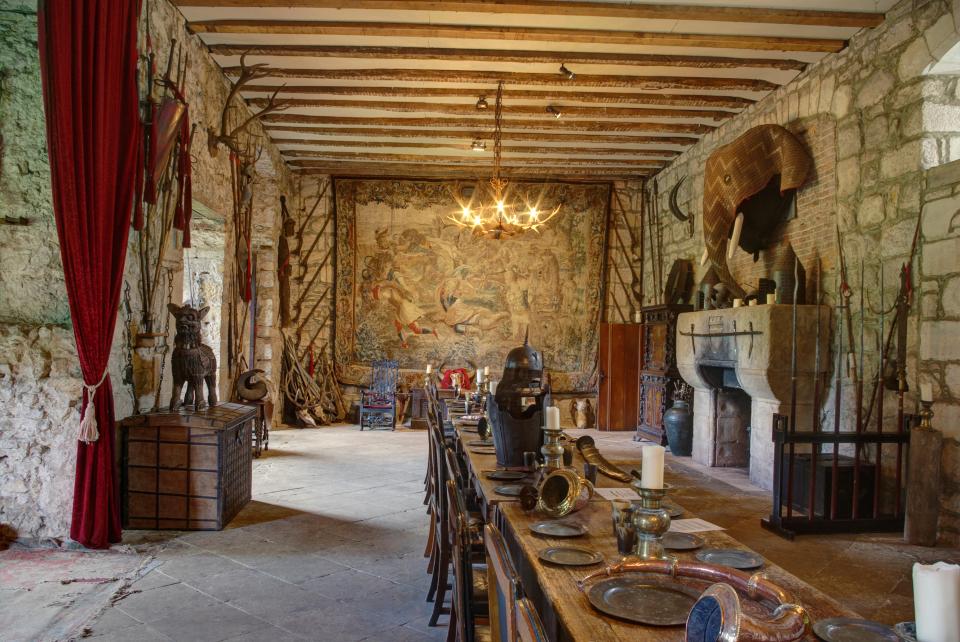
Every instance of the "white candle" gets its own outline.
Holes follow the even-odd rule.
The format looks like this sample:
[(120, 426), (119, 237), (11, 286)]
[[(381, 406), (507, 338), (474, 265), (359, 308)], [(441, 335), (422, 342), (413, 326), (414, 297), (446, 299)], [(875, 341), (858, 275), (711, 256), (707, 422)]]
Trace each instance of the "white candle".
[(484, 366), (483, 371), (483, 373), (485, 377), (489, 376), (490, 372), (490, 370), (489, 366)]
[(428, 374), (428, 375), (432, 373), (432, 364), (427, 364), (426, 369), (426, 374)]
[(476, 383), (478, 384), (482, 384), (484, 380), (484, 374), (482, 370), (477, 370), (476, 377)]
[(931, 565), (915, 563), (913, 567), (913, 585), (917, 640), (921, 642), (960, 642), (960, 565), (938, 562)]
[(920, 385), (920, 395), (921, 401), (929, 402), (933, 402), (932, 395), (932, 383), (926, 382), (922, 382)]
[(642, 446), (641, 488), (662, 489), (663, 485), (664, 459), (665, 448), (658, 445)]
[(766, 296), (766, 304), (771, 305), (776, 303), (776, 294), (775, 292), (773, 293), (767, 293)]
[(546, 430), (560, 430), (560, 412), (558, 407), (554, 406), (546, 407)]
[(734, 298), (733, 301), (733, 306), (734, 308), (738, 308), (742, 306), (743, 300), (739, 298)]
[(633, 317), (634, 323), (639, 324), (642, 322), (642, 313), (639, 311), (635, 311)]
[(492, 381), (489, 385), (489, 391), (491, 395), (495, 396), (496, 393), (497, 383), (496, 381)]

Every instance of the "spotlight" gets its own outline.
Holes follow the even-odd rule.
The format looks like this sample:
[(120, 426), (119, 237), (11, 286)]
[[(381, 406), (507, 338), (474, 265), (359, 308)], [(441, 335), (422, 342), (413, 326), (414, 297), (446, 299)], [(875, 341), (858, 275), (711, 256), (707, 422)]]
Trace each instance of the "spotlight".
[(476, 103), (476, 110), (484, 110), (488, 109), (488, 104), (486, 100), (485, 96), (480, 96)]
[(486, 143), (482, 141), (478, 138), (479, 139), (474, 139), (471, 145), (471, 149), (476, 152), (485, 152), (487, 148), (486, 147)]
[(546, 107), (546, 112), (554, 116), (554, 118), (559, 119), (562, 115), (562, 111), (551, 105)]
[(565, 76), (567, 80), (572, 80), (576, 78), (576, 74), (566, 67), (565, 64), (561, 64), (559, 72)]

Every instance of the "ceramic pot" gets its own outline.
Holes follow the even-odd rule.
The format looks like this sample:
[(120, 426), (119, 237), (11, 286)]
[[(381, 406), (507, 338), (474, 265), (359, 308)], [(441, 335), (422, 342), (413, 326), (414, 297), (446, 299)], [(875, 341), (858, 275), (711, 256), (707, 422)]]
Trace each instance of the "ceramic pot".
[(690, 457), (692, 453), (693, 415), (688, 403), (682, 400), (675, 400), (672, 407), (664, 412), (663, 421), (671, 453), (676, 456)]

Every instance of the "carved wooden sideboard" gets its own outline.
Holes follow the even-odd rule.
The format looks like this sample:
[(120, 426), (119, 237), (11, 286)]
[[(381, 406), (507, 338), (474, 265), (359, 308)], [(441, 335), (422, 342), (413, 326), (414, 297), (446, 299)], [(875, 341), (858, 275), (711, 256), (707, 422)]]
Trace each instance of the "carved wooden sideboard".
[(644, 307), (641, 311), (644, 334), (643, 364), (640, 376), (640, 400), (636, 440), (646, 439), (662, 445), (666, 445), (666, 437), (663, 425), (663, 412), (672, 405), (673, 383), (681, 379), (676, 364), (676, 327), (678, 314), (693, 310), (691, 305), (664, 304)]

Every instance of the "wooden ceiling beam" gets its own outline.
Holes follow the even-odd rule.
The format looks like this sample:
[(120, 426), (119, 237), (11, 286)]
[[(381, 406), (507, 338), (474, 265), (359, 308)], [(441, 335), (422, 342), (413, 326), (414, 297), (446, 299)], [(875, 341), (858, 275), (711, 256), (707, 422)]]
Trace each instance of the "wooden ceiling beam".
[(209, 50), (216, 55), (228, 55), (297, 56), (317, 58), (337, 58), (395, 60), (481, 61), (495, 63), (510, 63), (596, 64), (634, 66), (681, 67), (723, 69), (760, 68), (793, 71), (803, 70), (808, 63), (798, 60), (769, 58), (609, 53), (446, 48), (416, 47), (381, 47), (302, 45), (269, 45), (238, 43), (209, 45)]
[(503, 14), (521, 14), (641, 19), (737, 22), (844, 27), (855, 28), (874, 27), (880, 24), (884, 17), (882, 13), (764, 8), (699, 6), (670, 4), (645, 4), (577, 1), (559, 2), (552, 0), (528, 0), (513, 2), (501, 0), (436, 0), (432, 1), (414, 0), (172, 0), (173, 4), (180, 6), (229, 7), (294, 7), (344, 9), (439, 11)]
[[(484, 166), (493, 165), (490, 156), (477, 154), (476, 157), (465, 155), (442, 156), (438, 155), (387, 153), (314, 151), (307, 150), (288, 150), (282, 153), (294, 163), (302, 166), (339, 160), (348, 160), (368, 162), (421, 162), (429, 164), (446, 164), (476, 166)], [(651, 159), (639, 160), (600, 158), (548, 158), (537, 155), (531, 156), (508, 156), (503, 158), (502, 163), (504, 167), (517, 167), (529, 165), (540, 166), (597, 166), (610, 165), (622, 167), (633, 167), (656, 168), (663, 167), (668, 161)]]
[[(472, 104), (461, 104), (414, 102), (365, 101), (311, 99), (283, 99), (282, 103), (285, 107), (316, 108), (343, 108), (414, 113), (434, 113), (467, 116), (476, 116), (489, 115), (490, 110), (480, 111)], [(726, 120), (737, 112), (718, 110), (654, 108), (565, 106), (557, 102), (552, 104), (566, 117), (616, 118), (625, 119), (647, 118), (710, 119), (715, 121)], [(521, 116), (545, 118), (557, 118), (542, 107), (512, 105), (504, 107), (504, 111), (511, 116)], [(247, 101), (251, 106), (262, 107), (268, 105), (271, 99), (263, 98), (254, 98)]]
[[(572, 80), (563, 79), (559, 74), (516, 72), (500, 72), (446, 69), (327, 69), (270, 67), (262, 71), (267, 77), (282, 78), (303, 78), (328, 80), (455, 83), (494, 84), (500, 82), (514, 86), (524, 85), (537, 86), (565, 85), (583, 87), (627, 87), (652, 91), (670, 89), (703, 90), (734, 90), (764, 92), (777, 89), (779, 85), (765, 80), (749, 78), (619, 75), (593, 75), (579, 74)], [(229, 76), (238, 76), (242, 70), (239, 66), (223, 67), (223, 72)]]
[[(266, 129), (271, 132), (280, 132), (306, 134), (328, 137), (378, 137), (407, 139), (412, 138), (436, 138), (492, 140), (492, 131), (481, 129), (419, 129), (355, 127), (331, 127), (264, 123)], [(509, 132), (508, 136), (511, 141), (564, 142), (571, 144), (598, 143), (650, 144), (691, 145), (697, 142), (698, 138), (691, 136), (662, 136), (654, 135), (634, 136), (613, 132), (607, 135), (599, 134), (559, 132), (540, 133), (530, 132)], [(318, 143), (323, 144), (326, 139), (314, 139)], [(307, 142), (311, 139), (301, 139)]]
[[(318, 140), (312, 139), (276, 137), (271, 138), (272, 142), (279, 146), (305, 147), (310, 146), (336, 147), (387, 148), (466, 150), (472, 151), (468, 141), (444, 143), (422, 142)], [(580, 155), (631, 155), (635, 157), (666, 158), (673, 158), (681, 154), (679, 150), (656, 148), (586, 147), (578, 145), (574, 147), (560, 146), (555, 147), (515, 145), (501, 145), (504, 153), (517, 152), (544, 154), (574, 153)], [(478, 152), (477, 157), (484, 157)]]
[[(705, 134), (716, 128), (710, 125), (695, 123), (673, 123), (575, 120), (563, 118), (543, 121), (525, 120), (504, 120), (503, 125), (505, 129), (588, 131), (642, 131), (672, 133)], [(490, 127), (490, 123), (483, 121), (475, 121), (452, 118), (370, 118), (346, 116), (324, 116), (272, 113), (260, 119), (265, 123), (296, 123), (301, 124), (374, 126), (381, 127), (390, 126), (423, 128), (423, 135), (429, 135), (432, 129), (450, 127), (473, 128), (482, 130)], [(506, 138), (510, 138), (510, 133), (505, 133)]]
[(189, 23), (191, 31), (202, 33), (287, 34), (334, 36), (388, 37), (470, 39), (509, 41), (565, 42), (659, 46), (694, 47), (780, 51), (834, 53), (844, 48), (847, 41), (840, 39), (829, 39), (725, 34), (693, 34), (666, 32), (641, 32), (618, 30), (458, 25), (403, 23), (313, 21), (255, 20), (235, 19), (198, 21)]
[[(504, 100), (552, 100), (608, 104), (635, 104), (742, 109), (754, 103), (753, 99), (735, 96), (655, 93), (590, 91), (585, 89), (571, 91), (515, 89), (505, 87), (503, 91)], [(326, 85), (296, 85), (252, 84), (244, 87), (243, 93), (261, 92), (272, 95), (276, 91), (281, 98), (292, 94), (382, 97), (389, 98), (433, 98), (440, 97), (477, 99), (480, 95), (493, 96), (497, 90), (495, 84), (488, 88), (404, 87)]]
[[(469, 168), (445, 166), (427, 166), (420, 164), (332, 162), (328, 164), (309, 167), (291, 167), (294, 172), (301, 175), (328, 175), (340, 177), (366, 177), (408, 179), (417, 178), (447, 180), (487, 180), (491, 174), (489, 168)], [(620, 170), (608, 168), (514, 168), (504, 174), (513, 182), (525, 180), (592, 182), (607, 182), (617, 180), (641, 178), (652, 175), (654, 171), (635, 168)]]

